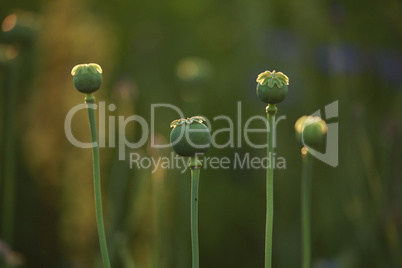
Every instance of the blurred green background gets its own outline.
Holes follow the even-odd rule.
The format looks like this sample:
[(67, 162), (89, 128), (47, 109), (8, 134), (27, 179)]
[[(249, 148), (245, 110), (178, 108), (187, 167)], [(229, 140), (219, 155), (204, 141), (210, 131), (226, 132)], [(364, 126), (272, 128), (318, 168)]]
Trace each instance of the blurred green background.
[[(339, 116), (329, 123), (339, 123), (339, 166), (334, 168), (318, 161), (314, 162), (312, 208), (312, 250), (314, 267), (402, 267), (402, 134), (402, 3), (396, 0), (376, 1), (258, 1), (173, 0), (164, 2), (119, 0), (113, 1), (66, 0), (46, 1), (19, 0), (1, 2), (0, 19), (16, 13), (3, 24), (0, 49), (1, 114), (0, 245), (1, 266), (6, 258), (17, 267), (101, 267), (93, 201), (91, 150), (74, 147), (67, 139), (64, 130), (64, 121), (69, 109), (83, 101), (84, 96), (74, 89), (70, 73), (73, 65), (94, 61), (103, 67), (104, 85), (95, 95), (97, 100), (116, 105), (116, 111), (107, 111), (107, 116), (128, 116), (136, 114), (150, 121), (152, 104), (167, 103), (179, 106), (186, 116), (203, 115), (211, 120), (213, 131), (229, 126), (225, 121), (213, 121), (213, 116), (226, 115), (237, 120), (237, 104), (241, 102), (243, 122), (252, 115), (265, 116), (265, 105), (256, 97), (256, 76), (267, 69), (281, 71), (290, 77), (289, 95), (279, 106), (278, 116), (287, 115), (278, 126), (277, 155), (286, 158), (286, 169), (275, 170), (275, 206), (273, 256), (273, 267), (299, 267), (301, 262), (300, 217), (300, 149), (294, 138), (294, 122), (303, 114), (310, 114), (334, 101), (339, 100)], [(113, 267), (160, 267), (189, 268), (191, 261), (190, 234), (190, 174), (177, 169), (130, 169), (128, 161), (119, 161), (117, 148), (101, 148), (102, 177), (106, 230)], [(201, 267), (262, 267), (264, 262), (265, 204), (265, 171), (261, 169), (235, 169), (201, 170), (199, 215)], [(178, 115), (172, 111), (159, 110), (156, 116), (154, 138), (159, 142), (169, 141), (169, 125)], [(211, 148), (207, 155), (233, 158), (235, 153), (264, 157), (267, 151), (244, 145), (240, 148)], [(72, 121), (73, 133), (80, 140), (89, 141), (88, 119), (85, 111), (79, 111)], [(172, 149), (157, 150), (148, 146), (126, 150), (148, 156), (170, 156)], [(5, 176), (14, 177), (15, 203), (5, 204)], [(125, 134), (131, 142), (140, 139), (141, 127), (130, 123)], [(5, 206), (13, 212), (12, 233), (5, 234)], [(19, 36), (11, 36), (6, 32), (14, 20), (22, 27)], [(252, 136), (255, 143), (264, 144), (266, 136), (262, 133)], [(228, 140), (228, 135), (217, 135), (220, 145)], [(257, 120), (253, 127), (264, 127)]]

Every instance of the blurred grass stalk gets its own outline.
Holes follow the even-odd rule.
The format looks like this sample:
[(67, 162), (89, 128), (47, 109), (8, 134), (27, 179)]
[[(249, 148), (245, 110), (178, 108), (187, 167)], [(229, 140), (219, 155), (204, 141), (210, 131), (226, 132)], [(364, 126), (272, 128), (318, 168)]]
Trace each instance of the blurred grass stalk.
[[(35, 37), (37, 24), (35, 22), (35, 15), (23, 11), (10, 14), (2, 21), (0, 39), (8, 44), (2, 52), (0, 61), (4, 62), (5, 78), (5, 108), (3, 124), (4, 136), (4, 160), (3, 158), (4, 169), (2, 219), (2, 236), (5, 242), (12, 248), (14, 240), (16, 185), (16, 149), (18, 101), (18, 96), (19, 92), (18, 87), (27, 86), (29, 82), (29, 74), (32, 70), (30, 64), (33, 53), (32, 43)], [(24, 73), (24, 79), (18, 76)]]
[(3, 158), (4, 168), (4, 174), (3, 189), (2, 193), (3, 197), (2, 212), (2, 236), (5, 242), (12, 248), (13, 244), (14, 236), (15, 201), (16, 181), (15, 175), (16, 173), (16, 155), (17, 111), (18, 87), (17, 83), (18, 79), (18, 63), (17, 59), (7, 60), (4, 70), (5, 72), (5, 110), (3, 123), (4, 137), (4, 152)]
[(129, 168), (127, 162), (118, 160), (118, 156), (117, 153), (114, 157), (109, 178), (110, 178), (109, 182), (108, 201), (107, 209), (109, 212), (106, 222), (109, 222), (109, 234), (107, 237), (110, 247), (109, 252), (111, 264), (114, 266), (123, 256), (121, 251), (128, 247), (125, 236), (122, 234), (126, 232), (123, 225), (125, 217), (124, 208), (125, 199), (129, 190)]
[[(139, 228), (143, 216), (147, 207), (143, 205), (148, 203), (148, 198), (147, 191), (149, 187), (149, 178), (139, 170), (135, 169), (131, 169), (128, 160), (124, 161), (119, 160), (118, 155), (118, 150), (116, 150), (111, 167), (111, 172), (109, 178), (108, 209), (109, 221), (111, 222), (109, 236), (111, 242), (109, 251), (110, 253), (110, 260), (113, 267), (117, 267), (123, 265), (123, 267), (134, 268), (137, 262), (134, 257), (135, 247), (131, 238), (135, 236)], [(131, 81), (122, 79), (116, 86), (112, 96), (117, 108), (115, 114), (127, 117), (135, 114), (136, 100)], [(126, 130), (125, 135), (135, 140), (135, 126)], [(116, 135), (117, 138), (121, 135), (118, 128)]]
[(153, 205), (154, 233), (154, 238), (153, 261), (153, 267), (155, 268), (164, 267), (163, 262), (164, 264), (163, 257), (163, 248), (165, 244), (164, 241), (164, 235), (162, 229), (163, 216), (164, 206), (163, 188), (164, 184), (164, 169), (157, 169), (152, 175), (152, 187)]
[(302, 268), (311, 268), (311, 227), (310, 223), (311, 217), (311, 194), (312, 172), (312, 160), (306, 147), (303, 147), (301, 151), (302, 163), (302, 168), (301, 191), (301, 207), (302, 215), (301, 213), (302, 221)]

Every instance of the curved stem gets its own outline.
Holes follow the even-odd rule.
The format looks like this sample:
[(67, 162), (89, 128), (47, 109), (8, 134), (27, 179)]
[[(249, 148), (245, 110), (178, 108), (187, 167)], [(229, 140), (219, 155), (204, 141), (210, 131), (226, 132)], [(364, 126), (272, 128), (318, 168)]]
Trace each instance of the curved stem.
[(302, 214), (302, 268), (311, 268), (311, 227), (310, 223), (311, 215), (311, 191), (312, 163), (308, 153), (307, 148), (304, 147), (302, 150), (302, 167), (301, 196), (301, 200), (302, 208), (301, 206)]
[(92, 150), (93, 154), (93, 168), (94, 186), (95, 202), (96, 212), (96, 216), (98, 231), (101, 253), (104, 267), (110, 268), (110, 264), (107, 247), (105, 232), (104, 227), (102, 206), (101, 187), (100, 174), (99, 151), (99, 147), (94, 107), (92, 107), (95, 99), (92, 94), (87, 94), (85, 101), (87, 104), (91, 136), (93, 144)]
[(266, 179), (267, 179), (266, 184), (266, 228), (265, 251), (265, 268), (272, 268), (272, 244), (273, 224), (274, 208), (273, 201), (274, 203), (273, 194), (274, 194), (273, 187), (273, 174), (274, 168), (272, 165), (272, 160), (274, 152), (274, 143), (275, 121), (275, 115), (277, 112), (277, 107), (273, 104), (269, 104), (266, 109), (267, 115), (268, 124), (267, 141), (268, 143), (267, 156), (271, 161), (267, 162), (269, 163), (267, 170)]
[(199, 182), (199, 178), (201, 163), (196, 157), (191, 159), (190, 167), (191, 171), (191, 188), (192, 186), (191, 193), (191, 229), (192, 251), (192, 268), (199, 268), (199, 252), (198, 229), (198, 204)]

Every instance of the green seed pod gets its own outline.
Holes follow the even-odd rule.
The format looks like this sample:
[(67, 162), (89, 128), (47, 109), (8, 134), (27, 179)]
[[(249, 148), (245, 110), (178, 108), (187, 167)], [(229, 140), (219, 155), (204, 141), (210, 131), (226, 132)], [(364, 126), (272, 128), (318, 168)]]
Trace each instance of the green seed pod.
[(295, 124), (296, 138), (301, 145), (303, 146), (307, 145), (317, 149), (321, 146), (325, 144), (325, 140), (327, 131), (327, 126), (324, 120), (319, 117), (307, 116), (303, 116), (297, 120)]
[(77, 90), (81, 92), (86, 94), (95, 92), (101, 87), (102, 81), (102, 70), (99, 65), (94, 63), (84, 64), (77, 65), (73, 68), (71, 73), (74, 77), (74, 84)]
[(206, 153), (209, 149), (211, 144), (211, 136), (208, 128), (203, 122), (207, 121), (202, 117), (197, 116), (186, 119), (180, 119), (176, 120), (171, 123), (170, 127), (173, 128), (170, 136), (171, 144), (173, 149), (178, 155), (186, 157), (191, 157), (197, 154), (202, 154)]
[(257, 94), (260, 99), (265, 103), (274, 104), (282, 102), (286, 96), (288, 91), (289, 79), (286, 75), (281, 72), (276, 72), (275, 70), (271, 72), (270, 71), (266, 71), (258, 75), (257, 80), (258, 84), (257, 85)]

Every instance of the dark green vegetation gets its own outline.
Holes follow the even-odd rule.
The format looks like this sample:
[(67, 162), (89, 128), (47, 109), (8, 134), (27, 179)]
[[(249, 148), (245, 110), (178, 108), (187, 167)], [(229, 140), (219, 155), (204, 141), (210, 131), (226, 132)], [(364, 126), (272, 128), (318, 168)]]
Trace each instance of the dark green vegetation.
[[(139, 114), (150, 121), (150, 104), (169, 103), (180, 107), (187, 117), (200, 114), (209, 119), (221, 114), (237, 119), (238, 109), (237, 102), (241, 101), (242, 126), (251, 115), (263, 115), (265, 105), (256, 97), (255, 75), (266, 70), (281, 70), (291, 79), (289, 94), (279, 107), (279, 114), (288, 116), (278, 126), (276, 154), (286, 159), (286, 170), (275, 170), (275, 218), (273, 240), (273, 267), (300, 267), (300, 239), (300, 148), (294, 137), (294, 123), (302, 114), (310, 114), (335, 100), (339, 100), (339, 116), (326, 122), (339, 124), (339, 167), (332, 168), (318, 161), (314, 162), (311, 203), (312, 262), (339, 263), (341, 267), (401, 267), (402, 181), (402, 121), (402, 52), (401, 3), (397, 1), (250, 1), (168, 1), (157, 4), (151, 1), (45, 1), (2, 1), (0, 15), (1, 21), (17, 7), (40, 14), (40, 30), (29, 52), (24, 44), (16, 45), (21, 63), (18, 71), (15, 144), (16, 152), (14, 250), (23, 256), (28, 267), (98, 267), (99, 251), (93, 202), (92, 170), (86, 168), (91, 161), (91, 151), (74, 147), (66, 138), (63, 126), (67, 112), (84, 98), (81, 93), (72, 91), (71, 67), (82, 62), (98, 62), (104, 70), (103, 90), (96, 95), (97, 102), (106, 101), (106, 116)], [(188, 268), (191, 262), (189, 217), (190, 181), (187, 173), (175, 170), (130, 169), (128, 161), (118, 161), (117, 148), (100, 148), (106, 231), (113, 267), (128, 267), (135, 260), (138, 267)], [(199, 227), (201, 267), (264, 267), (265, 202), (264, 169), (202, 169), (200, 182)], [(207, 156), (232, 157), (235, 152), (261, 157), (266, 156), (266, 149), (253, 149), (244, 142), (244, 135), (235, 132), (235, 148), (210, 149)], [(161, 109), (157, 111), (155, 142), (168, 144), (170, 131), (165, 125), (179, 116), (174, 112)], [(7, 145), (3, 138), (8, 126), (6, 76), (2, 69), (0, 76), (1, 98), (1, 149), (3, 153)], [(86, 111), (82, 110), (73, 119), (73, 132), (80, 141), (90, 141)], [(169, 156), (171, 149), (155, 149), (145, 146), (136, 152), (149, 157)], [(139, 141), (140, 126), (129, 123), (125, 134), (130, 141)], [(2, 152), (0, 166), (0, 193), (3, 188), (6, 157)], [(249, 134), (255, 144), (266, 144), (266, 134)], [(229, 127), (225, 120), (212, 121), (213, 130)], [(215, 136), (220, 145), (228, 142), (227, 132)], [(249, 127), (264, 128), (263, 121), (253, 121)], [(109, 102), (116, 105), (114, 112), (108, 109)], [(199, 71), (187, 72), (189, 64)]]

